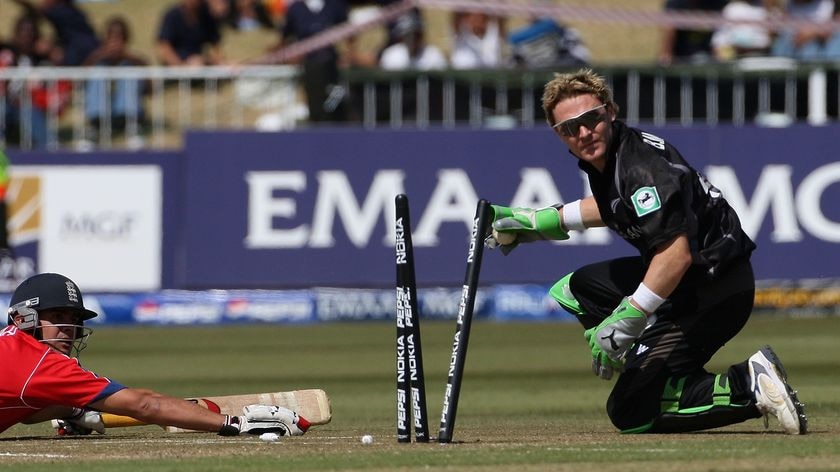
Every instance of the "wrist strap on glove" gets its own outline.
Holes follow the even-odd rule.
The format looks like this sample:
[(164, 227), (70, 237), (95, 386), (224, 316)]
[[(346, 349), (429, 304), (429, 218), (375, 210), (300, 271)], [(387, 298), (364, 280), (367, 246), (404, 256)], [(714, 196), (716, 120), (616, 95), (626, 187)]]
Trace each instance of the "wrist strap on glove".
[(225, 421), (218, 434), (221, 436), (236, 436), (240, 434), (240, 418), (237, 416), (225, 415)]
[(665, 300), (650, 289), (642, 282), (639, 285), (637, 289), (630, 297), (643, 312), (650, 314), (656, 311), (665, 301)]
[(564, 205), (556, 205), (555, 208), (563, 208), (563, 213), (562, 222), (564, 227), (568, 230), (576, 230), (583, 231), (587, 229), (584, 223), (581, 208), (581, 200), (576, 200)]

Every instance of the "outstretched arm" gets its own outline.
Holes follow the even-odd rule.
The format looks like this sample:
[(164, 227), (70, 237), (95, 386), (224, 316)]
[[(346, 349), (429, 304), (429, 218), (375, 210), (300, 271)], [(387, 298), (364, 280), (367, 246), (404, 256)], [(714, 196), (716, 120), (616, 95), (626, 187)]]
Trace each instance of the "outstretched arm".
[(501, 247), (502, 252), (506, 255), (521, 243), (542, 240), (551, 240), (560, 241), (568, 239), (570, 230), (582, 231), (590, 227), (604, 226), (594, 196), (561, 205), (557, 205), (538, 209), (499, 206), (493, 205), (493, 215), (492, 232), (485, 240), (485, 245), (491, 248)]
[(211, 411), (185, 400), (164, 395), (150, 390), (126, 388), (90, 405), (90, 407), (100, 411), (133, 417), (144, 422), (164, 426), (168, 425), (197, 430), (216, 432), (220, 431), (225, 421), (225, 416)]
[[(171, 425), (189, 429), (216, 432), (220, 431), (225, 421), (225, 416), (201, 407), (194, 403), (181, 399), (170, 397), (148, 390), (125, 388), (101, 400), (92, 403), (88, 406), (94, 410), (134, 417), (147, 423), (164, 426)], [(70, 417), (77, 409), (71, 407), (53, 406), (44, 409), (27, 418), (26, 423), (30, 424), (57, 418), (61, 419)]]
[(241, 433), (258, 434), (265, 432), (275, 432), (281, 435), (290, 435), (295, 436), (304, 434), (308, 428), (310, 423), (293, 411), (283, 407), (271, 405), (249, 405), (243, 408), (242, 416), (223, 415), (201, 407), (195, 403), (161, 394), (150, 390), (126, 388), (89, 405), (92, 409), (125, 416), (129, 416), (146, 423), (178, 427), (186, 429), (214, 432), (224, 436), (237, 435)]

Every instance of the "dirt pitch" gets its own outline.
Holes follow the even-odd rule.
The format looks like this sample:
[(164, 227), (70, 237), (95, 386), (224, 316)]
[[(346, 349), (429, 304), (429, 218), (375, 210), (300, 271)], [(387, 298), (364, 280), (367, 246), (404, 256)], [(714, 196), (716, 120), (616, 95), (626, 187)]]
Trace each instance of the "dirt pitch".
[[(149, 387), (179, 396), (322, 387), (331, 395), (334, 419), (330, 424), (312, 429), (306, 436), (265, 443), (254, 437), (222, 438), (210, 433), (168, 434), (153, 426), (109, 430), (105, 436), (54, 438), (48, 425), (17, 426), (0, 435), (0, 470), (31, 471), (70, 467), (90, 471), (423, 470), (504, 470), (693, 471), (803, 471), (840, 470), (840, 361), (831, 356), (840, 327), (840, 319), (754, 318), (739, 338), (723, 349), (708, 368), (718, 371), (765, 343), (771, 343), (784, 360), (792, 382), (807, 403), (812, 433), (803, 437), (785, 436), (774, 423), (765, 433), (761, 419), (704, 433), (676, 435), (619, 435), (609, 423), (602, 409), (611, 384), (592, 377), (580, 329), (572, 324), (474, 324), (453, 444), (396, 444), (394, 423), (393, 328), (390, 324), (364, 323), (298, 327), (250, 326), (211, 328), (176, 328), (98, 329), (83, 357), (87, 367), (131, 385)], [(436, 431), (453, 323), (437, 322), (423, 325), (430, 427)], [(374, 445), (362, 445), (362, 434), (373, 434)]]

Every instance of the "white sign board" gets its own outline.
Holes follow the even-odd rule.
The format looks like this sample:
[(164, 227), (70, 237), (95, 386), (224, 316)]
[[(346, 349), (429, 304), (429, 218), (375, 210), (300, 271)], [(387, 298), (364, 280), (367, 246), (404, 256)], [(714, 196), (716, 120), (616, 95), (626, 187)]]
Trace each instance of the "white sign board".
[(160, 289), (161, 279), (162, 212), (162, 171), (158, 166), (74, 166), (40, 167), (36, 173), (41, 178), (40, 221), (38, 260), (38, 272), (57, 272), (68, 276), (86, 291), (143, 291)]

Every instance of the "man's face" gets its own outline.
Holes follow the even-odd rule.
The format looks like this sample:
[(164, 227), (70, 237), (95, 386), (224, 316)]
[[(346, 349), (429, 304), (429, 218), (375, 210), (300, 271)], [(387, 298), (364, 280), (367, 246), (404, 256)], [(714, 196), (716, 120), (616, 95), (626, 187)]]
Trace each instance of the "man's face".
[(81, 326), (83, 322), (78, 314), (71, 310), (57, 309), (52, 309), (39, 312), (39, 317), (41, 333), (41, 339), (52, 348), (66, 355), (70, 355), (77, 333), (77, 326)]
[(465, 13), (464, 22), (468, 29), (470, 31), (479, 38), (483, 38), (487, 32), (489, 19), (486, 14), (478, 12), (469, 12)]
[(17, 44), (31, 46), (36, 41), (37, 37), (36, 31), (37, 27), (33, 20), (27, 19), (20, 19), (15, 28), (14, 34), (14, 38), (12, 38)]
[(124, 26), (119, 23), (115, 22), (108, 25), (106, 32), (105, 38), (105, 42), (116, 45), (124, 45), (127, 41), (127, 33), (125, 30)]
[(612, 136), (612, 122), (615, 118), (614, 112), (606, 106), (594, 95), (587, 94), (568, 98), (557, 103), (553, 110), (553, 114), (556, 124), (553, 128), (572, 153), (580, 159), (591, 164), (601, 172), (606, 164), (608, 150)]

